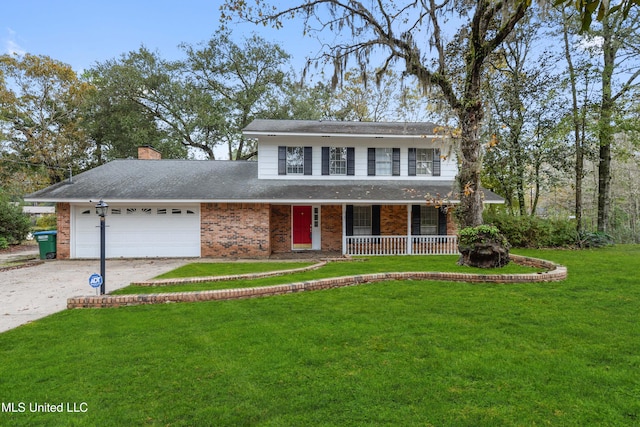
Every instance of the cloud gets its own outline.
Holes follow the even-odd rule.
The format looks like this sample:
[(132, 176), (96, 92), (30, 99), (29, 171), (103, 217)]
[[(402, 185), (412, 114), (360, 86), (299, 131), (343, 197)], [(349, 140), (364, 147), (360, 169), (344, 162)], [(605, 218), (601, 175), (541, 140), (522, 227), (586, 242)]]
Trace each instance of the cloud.
[(16, 32), (10, 28), (7, 28), (7, 36), (2, 39), (4, 53), (11, 55), (22, 56), (27, 52), (20, 46), (16, 40)]

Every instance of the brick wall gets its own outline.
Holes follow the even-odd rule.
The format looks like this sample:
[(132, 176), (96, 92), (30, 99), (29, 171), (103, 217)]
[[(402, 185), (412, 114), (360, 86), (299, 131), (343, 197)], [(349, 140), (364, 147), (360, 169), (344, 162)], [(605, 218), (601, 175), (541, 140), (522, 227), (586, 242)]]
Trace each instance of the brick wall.
[(56, 203), (57, 221), (57, 236), (56, 250), (58, 259), (70, 259), (70, 238), (71, 216), (71, 208), (69, 203)]
[(291, 252), (291, 205), (273, 205), (271, 208), (271, 250), (275, 253)]
[(456, 222), (454, 216), (454, 207), (449, 207), (447, 214), (447, 235), (456, 235), (458, 231), (457, 223)]
[(322, 251), (335, 252), (342, 252), (342, 205), (325, 205), (321, 207), (321, 247)]
[(408, 207), (405, 205), (382, 205), (380, 211), (380, 231), (382, 236), (403, 236), (407, 234), (408, 228), (407, 224), (408, 218), (408, 212), (407, 214)]
[(201, 257), (259, 258), (267, 257), (271, 254), (270, 239), (270, 214), (271, 208), (269, 204), (253, 203), (242, 204), (224, 203), (203, 203), (201, 207)]

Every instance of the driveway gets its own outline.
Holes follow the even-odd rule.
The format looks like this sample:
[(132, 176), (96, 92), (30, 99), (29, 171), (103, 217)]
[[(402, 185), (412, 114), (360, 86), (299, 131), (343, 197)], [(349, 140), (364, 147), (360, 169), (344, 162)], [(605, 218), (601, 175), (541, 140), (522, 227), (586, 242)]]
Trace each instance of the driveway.
[[(95, 295), (97, 291), (89, 285), (89, 277), (100, 270), (100, 260), (51, 260), (39, 265), (7, 271), (0, 271), (0, 333), (66, 309), (67, 299), (71, 297)], [(190, 262), (199, 261), (195, 259), (153, 259), (128, 260), (116, 259), (106, 261), (106, 291), (110, 292), (128, 285), (134, 281), (146, 280)]]

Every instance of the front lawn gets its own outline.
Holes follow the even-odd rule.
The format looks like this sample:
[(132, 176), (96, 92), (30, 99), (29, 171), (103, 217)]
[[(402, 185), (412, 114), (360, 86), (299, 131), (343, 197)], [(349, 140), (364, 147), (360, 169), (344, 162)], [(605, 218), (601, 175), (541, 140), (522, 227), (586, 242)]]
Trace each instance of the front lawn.
[[(435, 425), (439, 426), (554, 425), (637, 425), (640, 421), (640, 356), (638, 310), (640, 303), (640, 246), (621, 246), (590, 251), (517, 251), (526, 255), (552, 260), (568, 267), (570, 277), (564, 282), (508, 285), (417, 281), (384, 282), (337, 289), (247, 300), (142, 306), (114, 309), (68, 310), (0, 335), (0, 394), (3, 402), (0, 425), (263, 425), (267, 426), (314, 425)], [(30, 412), (32, 404), (64, 405), (65, 412)], [(25, 412), (9, 412), (23, 403)], [(66, 412), (75, 407), (87, 412)]]
[[(235, 280), (164, 286), (130, 286), (111, 292), (115, 295), (194, 291), (266, 286), (298, 282), (320, 278), (334, 277), (385, 272), (431, 271), (438, 272), (455, 272), (485, 274), (505, 274), (528, 273), (536, 272), (541, 270), (512, 263), (501, 269), (482, 269), (456, 265), (458, 256), (380, 256), (367, 258), (357, 258), (353, 261), (331, 262), (319, 269), (309, 271), (256, 279), (239, 279)], [(189, 264), (167, 273), (157, 278), (175, 278), (200, 276), (204, 277), (299, 268), (311, 263), (276, 263), (270, 269), (270, 263), (261, 262), (247, 263), (199, 263)]]

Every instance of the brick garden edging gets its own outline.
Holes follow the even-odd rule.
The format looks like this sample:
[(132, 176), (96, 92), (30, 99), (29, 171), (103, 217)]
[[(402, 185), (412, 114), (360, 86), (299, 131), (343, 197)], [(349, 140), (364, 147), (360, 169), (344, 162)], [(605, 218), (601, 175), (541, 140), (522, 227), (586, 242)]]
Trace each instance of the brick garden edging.
[(194, 277), (184, 278), (158, 279), (153, 279), (145, 281), (135, 282), (131, 283), (131, 285), (140, 286), (162, 286), (211, 282), (225, 281), (247, 279), (254, 279), (270, 277), (293, 273), (315, 270), (327, 264), (327, 261), (322, 261), (309, 266), (292, 269), (255, 273), (251, 273), (235, 275), (215, 276)]
[(154, 304), (238, 299), (279, 295), (297, 292), (328, 289), (391, 280), (431, 280), (454, 281), (477, 283), (527, 283), (560, 281), (567, 278), (567, 268), (549, 261), (515, 255), (511, 255), (511, 259), (516, 263), (529, 266), (548, 269), (548, 271), (538, 273), (516, 274), (490, 274), (486, 275), (480, 274), (436, 272), (407, 272), (364, 274), (360, 275), (321, 279), (295, 283), (261, 287), (185, 292), (129, 295), (108, 295), (68, 298), (67, 303), (67, 308), (99, 308), (129, 306), (147, 304)]

